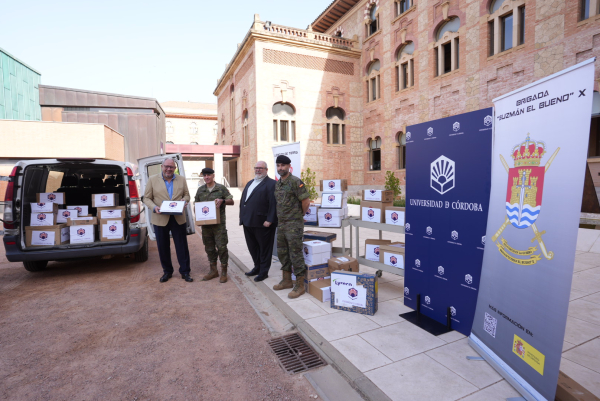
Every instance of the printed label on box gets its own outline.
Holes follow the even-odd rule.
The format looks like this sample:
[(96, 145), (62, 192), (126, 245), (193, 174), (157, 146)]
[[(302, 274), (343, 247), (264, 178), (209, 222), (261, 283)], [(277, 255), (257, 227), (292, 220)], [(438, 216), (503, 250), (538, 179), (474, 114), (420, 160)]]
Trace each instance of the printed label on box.
[(209, 202), (195, 202), (196, 221), (207, 220), (213, 220), (217, 218), (216, 213), (216, 206), (214, 201)]
[(365, 249), (365, 257), (367, 260), (380, 262), (379, 261), (380, 257), (380, 245), (376, 244), (366, 244)]
[(77, 216), (87, 216), (89, 213), (89, 207), (86, 205), (77, 205), (75, 206), (67, 206), (66, 208), (70, 210), (76, 210), (77, 212)]
[(364, 190), (364, 200), (367, 201), (382, 201), (382, 190), (369, 189), (365, 189), (367, 190)]
[(50, 203), (64, 204), (65, 202), (64, 197), (64, 193), (40, 193), (39, 196), (40, 200), (38, 201), (41, 203), (51, 202)]
[(31, 215), (30, 224), (32, 226), (49, 226), (54, 225), (54, 214), (50, 213), (36, 213)]
[(31, 209), (32, 213), (53, 213), (54, 211), (54, 203), (48, 202), (46, 203), (31, 203)]
[(381, 209), (369, 207), (362, 207), (362, 220), (365, 221), (375, 222), (380, 223), (381, 221)]
[(170, 214), (183, 214), (183, 210), (185, 205), (185, 201), (163, 201), (162, 206), (161, 204), (160, 211), (161, 213)]
[(70, 218), (77, 217), (79, 213), (75, 210), (69, 209), (61, 209), (58, 211), (57, 218), (57, 223), (67, 223), (67, 219)]
[(55, 241), (55, 232), (53, 231), (33, 231), (32, 234), (32, 239), (31, 244), (34, 245), (54, 245)]
[(340, 208), (344, 207), (347, 203), (347, 198), (345, 198), (343, 193), (324, 193), (322, 199), (322, 203), (321, 208)]
[(115, 206), (115, 194), (96, 194), (94, 195), (95, 207), (108, 207)]
[(385, 212), (385, 223), (393, 225), (404, 226), (405, 222), (405, 212), (403, 211), (387, 210)]
[(100, 217), (101, 219), (114, 218), (124, 218), (123, 210), (119, 209), (112, 209), (110, 210), (101, 210)]
[(309, 207), (304, 217), (304, 220), (308, 222), (317, 222), (317, 217), (318, 209), (320, 209), (316, 206), (309, 206)]
[(367, 299), (367, 290), (361, 285), (356, 285), (356, 276), (340, 275), (333, 273), (331, 274), (332, 279), (331, 292), (334, 293), (334, 304), (337, 306), (366, 308), (367, 304), (366, 297)]
[(404, 269), (404, 255), (400, 254), (396, 254), (385, 251), (384, 252), (384, 264), (395, 267), (399, 268)]
[(123, 237), (123, 225), (121, 220), (117, 220), (115, 221), (108, 221), (102, 224), (102, 237), (109, 239), (118, 239)]
[(72, 244), (79, 243), (83, 243), (94, 242), (94, 233), (95, 225), (79, 225), (77, 226), (70, 226), (70, 243)]

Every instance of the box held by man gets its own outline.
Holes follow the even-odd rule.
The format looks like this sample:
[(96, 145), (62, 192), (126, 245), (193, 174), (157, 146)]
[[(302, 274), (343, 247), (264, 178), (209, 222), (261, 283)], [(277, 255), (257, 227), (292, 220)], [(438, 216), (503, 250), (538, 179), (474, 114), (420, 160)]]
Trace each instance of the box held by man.
[(216, 205), (216, 201), (208, 201), (204, 202), (198, 202), (194, 203), (195, 211), (196, 226), (220, 224), (220, 211), (218, 211)]
[(160, 208), (160, 213), (168, 215), (183, 215), (186, 201), (180, 201), (164, 200)]

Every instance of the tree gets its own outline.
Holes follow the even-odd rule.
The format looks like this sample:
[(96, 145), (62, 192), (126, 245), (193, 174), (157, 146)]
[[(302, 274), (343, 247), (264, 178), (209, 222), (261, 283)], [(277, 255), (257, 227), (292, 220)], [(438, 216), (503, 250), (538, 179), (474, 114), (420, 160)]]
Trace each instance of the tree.
[(308, 167), (305, 171), (301, 172), (301, 179), (306, 187), (307, 191), (308, 191), (310, 200), (313, 201), (318, 198), (318, 193), (315, 188), (316, 186), (316, 176), (314, 172)]
[(388, 171), (386, 172), (385, 181), (385, 189), (388, 190), (392, 190), (394, 194), (394, 199), (396, 199), (402, 192), (400, 185), (400, 180), (396, 177), (392, 171)]

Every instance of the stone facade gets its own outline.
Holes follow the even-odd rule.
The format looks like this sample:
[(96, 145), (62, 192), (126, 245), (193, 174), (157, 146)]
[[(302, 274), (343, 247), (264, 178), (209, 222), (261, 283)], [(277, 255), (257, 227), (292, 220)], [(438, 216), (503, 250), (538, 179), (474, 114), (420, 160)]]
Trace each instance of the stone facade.
[[(251, 166), (259, 159), (272, 161), (273, 131), (272, 104), (284, 101), (295, 108), (296, 138), (301, 143), (303, 166), (316, 171), (318, 178), (347, 178), (353, 189), (383, 185), (386, 171), (392, 171), (405, 183), (405, 170), (400, 168), (399, 140), (407, 126), (491, 106), (494, 98), (589, 58), (600, 56), (600, 16), (595, 15), (580, 22), (580, 0), (505, 0), (495, 13), (491, 13), (493, 1), (456, 0), (442, 1), (413, 0), (407, 11), (396, 17), (394, 0), (361, 0), (332, 23), (330, 14), (325, 32), (289, 28), (262, 23), (258, 17), (221, 78), (214, 93), (218, 98), (219, 133), (226, 144), (242, 144), (242, 117), (244, 110), (248, 110), (249, 144), (242, 147), (240, 168), (243, 183), (252, 176)], [(490, 35), (490, 24), (510, 12), (518, 13), (518, 7), (524, 7), (524, 43), (519, 43), (520, 37), (509, 50), (490, 52), (490, 46), (500, 49), (499, 28), (493, 41)], [(327, 110), (334, 102), (345, 111), (346, 145), (327, 145)], [(412, 55), (413, 85), (403, 89), (397, 87), (396, 53), (411, 41), (415, 45)], [(458, 46), (451, 51), (456, 57), (451, 71), (438, 75), (438, 47), (450, 35)], [(374, 60), (379, 60), (379, 99), (367, 101), (367, 73)], [(372, 171), (369, 159), (369, 139), (381, 137), (381, 171)], [(369, 8), (377, 4), (378, 30), (366, 38)], [(438, 39), (438, 32), (451, 18), (460, 18), (460, 27)], [(326, 16), (325, 11), (312, 25), (322, 27), (319, 21)], [(600, 72), (600, 63), (596, 61), (596, 77)], [(517, 35), (521, 28), (515, 25), (513, 32)], [(333, 35), (343, 31), (343, 39)]]

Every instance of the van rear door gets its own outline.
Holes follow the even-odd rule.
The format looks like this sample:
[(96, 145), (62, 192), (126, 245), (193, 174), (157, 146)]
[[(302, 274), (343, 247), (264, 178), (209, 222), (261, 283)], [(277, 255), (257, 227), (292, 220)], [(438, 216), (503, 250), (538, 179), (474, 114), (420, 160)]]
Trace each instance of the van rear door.
[[(177, 174), (185, 178), (185, 173), (182, 155), (179, 153), (175, 154), (171, 154), (151, 156), (144, 158), (138, 160), (138, 164), (141, 186), (141, 193), (143, 195), (150, 176), (162, 173), (161, 166), (162, 163), (165, 159), (170, 158), (174, 160), (177, 166), (176, 173)], [(185, 210), (186, 220), (186, 230), (188, 235), (195, 234), (195, 229), (194, 218), (191, 206), (191, 202), (189, 202)], [(144, 204), (146, 215), (146, 223), (148, 230), (149, 236), (151, 240), (156, 240), (155, 235), (151, 221), (152, 211)], [(194, 194), (190, 193), (190, 198), (193, 198)]]

